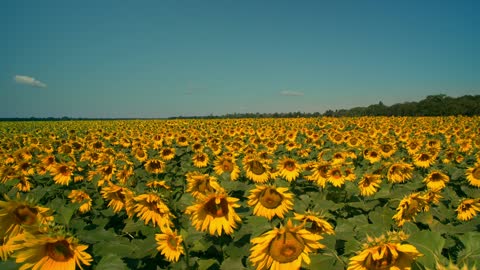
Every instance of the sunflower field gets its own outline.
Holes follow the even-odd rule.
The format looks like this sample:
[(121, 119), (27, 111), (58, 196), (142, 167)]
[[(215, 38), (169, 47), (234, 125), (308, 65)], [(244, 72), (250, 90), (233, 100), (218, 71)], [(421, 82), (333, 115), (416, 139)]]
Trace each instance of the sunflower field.
[(0, 246), (0, 269), (272, 269), (341, 269), (356, 270), (379, 269), (475, 269), (480, 264), (480, 117), (393, 117), (261, 119), (59, 121), (43, 122), (0, 122)]

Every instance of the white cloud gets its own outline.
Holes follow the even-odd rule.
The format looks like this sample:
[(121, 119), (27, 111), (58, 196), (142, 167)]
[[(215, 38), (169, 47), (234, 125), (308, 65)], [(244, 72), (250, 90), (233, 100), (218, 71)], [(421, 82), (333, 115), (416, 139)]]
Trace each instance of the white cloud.
[(40, 81), (39, 81), (32, 77), (23, 75), (15, 75), (14, 78), (15, 82), (16, 82), (20, 84), (28, 85), (41, 88), (46, 88), (47, 86), (46, 84)]
[(283, 91), (281, 91), (280, 94), (284, 96), (303, 96), (304, 94), (305, 93), (295, 91), (285, 90)]

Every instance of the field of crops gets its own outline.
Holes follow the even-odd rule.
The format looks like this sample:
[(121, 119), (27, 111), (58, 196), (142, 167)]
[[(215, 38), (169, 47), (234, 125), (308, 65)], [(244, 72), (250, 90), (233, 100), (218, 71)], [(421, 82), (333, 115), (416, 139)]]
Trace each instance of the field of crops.
[(0, 269), (226, 269), (230, 270), (243, 269), (473, 269), (480, 266), (480, 124), (480, 117), (432, 117), (426, 118), (366, 117), (347, 118), (164, 120), (25, 122), (0, 122), (0, 192), (5, 195), (0, 201)]

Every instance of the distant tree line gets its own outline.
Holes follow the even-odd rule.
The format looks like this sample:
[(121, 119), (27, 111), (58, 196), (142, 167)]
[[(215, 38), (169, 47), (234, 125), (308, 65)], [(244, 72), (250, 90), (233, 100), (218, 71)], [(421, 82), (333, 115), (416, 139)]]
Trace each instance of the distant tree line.
[[(443, 94), (431, 95), (418, 102), (411, 102), (397, 103), (387, 107), (381, 100), (378, 104), (373, 104), (366, 107), (356, 107), (349, 109), (328, 110), (323, 113), (317, 112), (309, 113), (297, 111), (298, 112), (252, 113), (231, 113), (223, 115), (191, 116), (178, 116), (166, 118), (167, 119), (209, 119), (232, 118), (290, 118), (327, 116), (334, 117), (380, 116), (445, 116), (458, 115), (469, 116), (480, 115), (480, 95), (466, 95), (455, 98)], [(0, 118), (0, 121), (58, 121), (81, 120), (105, 120), (154, 119), (166, 119), (164, 118), (72, 118), (66, 116), (59, 118), (50, 117), (46, 118), (29, 117), (31, 118)]]
[(437, 95), (430, 95), (418, 102), (411, 102), (397, 103), (387, 107), (381, 100), (378, 104), (373, 104), (366, 107), (355, 107), (350, 109), (328, 110), (323, 113), (317, 112), (312, 113), (298, 112), (253, 113), (239, 113), (227, 114), (220, 116), (208, 115), (210, 116), (182, 117), (171, 117), (177, 119), (185, 119), (200, 118), (204, 119), (219, 118), (286, 118), (309, 117), (317, 117), (321, 116), (340, 117), (375, 116), (445, 116), (458, 115), (469, 116), (480, 115), (480, 95), (467, 95), (455, 98), (442, 94)]
[(456, 98), (450, 97), (443, 94), (437, 95), (430, 95), (418, 102), (411, 102), (397, 103), (390, 106), (384, 105), (381, 101), (377, 104), (370, 105), (366, 107), (357, 107), (349, 109), (333, 110), (328, 110), (322, 115), (325, 116), (397, 116), (445, 116), (458, 115), (469, 116), (480, 115), (480, 95), (467, 95)]

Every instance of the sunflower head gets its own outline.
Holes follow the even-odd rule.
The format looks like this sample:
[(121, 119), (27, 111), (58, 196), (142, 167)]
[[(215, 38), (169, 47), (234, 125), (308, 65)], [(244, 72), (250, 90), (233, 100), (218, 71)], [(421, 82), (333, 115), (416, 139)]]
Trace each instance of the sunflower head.
[(357, 253), (357, 255), (351, 258), (347, 270), (374, 270), (397, 269), (410, 269), (412, 262), (417, 258), (424, 255), (417, 250), (415, 246), (408, 244), (403, 244), (401, 243), (409, 237), (402, 232), (389, 232), (386, 236), (384, 235), (375, 238), (371, 237), (367, 237), (367, 241), (363, 246), (362, 250)]
[(236, 203), (239, 199), (232, 197), (228, 197), (224, 190), (205, 195), (201, 194), (197, 199), (197, 203), (188, 207), (184, 212), (192, 216), (190, 218), (194, 227), (199, 231), (207, 231), (211, 235), (220, 235), (224, 232), (229, 235), (233, 233), (235, 229), (241, 221), (241, 219), (234, 210), (241, 206)]
[(288, 188), (276, 187), (267, 185), (259, 186), (257, 185), (255, 189), (251, 190), (249, 197), (248, 204), (250, 206), (254, 206), (254, 215), (261, 216), (265, 217), (270, 220), (275, 216), (283, 218), (285, 213), (286, 213), (293, 208), (293, 193), (288, 192)]
[(79, 244), (77, 239), (70, 236), (59, 235), (53, 236), (45, 234), (33, 235), (27, 233), (24, 237), (24, 243), (20, 249), (14, 254), (17, 263), (24, 263), (21, 269), (26, 269), (30, 268), (37, 269), (43, 269), (47, 268), (52, 269), (74, 269), (77, 265), (81, 270), (83, 265), (90, 265), (92, 259), (91, 255), (85, 252), (88, 246)]
[(332, 225), (328, 223), (328, 221), (319, 213), (308, 210), (303, 214), (294, 213), (295, 217), (294, 219), (302, 222), (305, 224), (305, 228), (309, 231), (315, 234), (335, 234), (334, 229)]
[(251, 240), (252, 245), (250, 257), (250, 261), (259, 269), (299, 269), (303, 261), (309, 265), (310, 261), (308, 254), (320, 248), (326, 247), (317, 241), (323, 238), (319, 235), (313, 234), (303, 228), (303, 224), (298, 226), (293, 225), (293, 223), (289, 219), (285, 225), (267, 232), (262, 235)]

